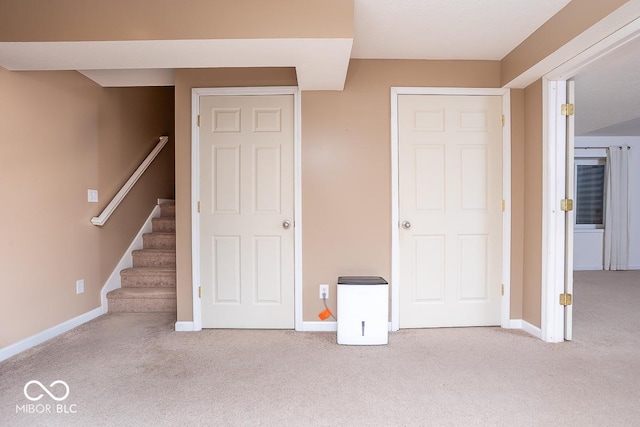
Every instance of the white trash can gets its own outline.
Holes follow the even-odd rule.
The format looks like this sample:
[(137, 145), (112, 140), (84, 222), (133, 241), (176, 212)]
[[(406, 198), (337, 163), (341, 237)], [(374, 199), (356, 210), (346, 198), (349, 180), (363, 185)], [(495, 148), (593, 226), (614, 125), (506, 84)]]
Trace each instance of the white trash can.
[(342, 276), (338, 278), (337, 291), (337, 343), (344, 345), (383, 345), (388, 344), (388, 282), (381, 277), (371, 276)]

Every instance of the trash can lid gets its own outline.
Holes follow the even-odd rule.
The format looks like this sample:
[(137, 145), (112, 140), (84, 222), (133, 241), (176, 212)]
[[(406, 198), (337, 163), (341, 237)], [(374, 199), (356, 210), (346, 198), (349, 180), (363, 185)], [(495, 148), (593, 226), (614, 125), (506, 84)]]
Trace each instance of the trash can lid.
[(383, 285), (388, 283), (384, 278), (377, 276), (340, 276), (338, 279), (338, 284), (359, 285)]

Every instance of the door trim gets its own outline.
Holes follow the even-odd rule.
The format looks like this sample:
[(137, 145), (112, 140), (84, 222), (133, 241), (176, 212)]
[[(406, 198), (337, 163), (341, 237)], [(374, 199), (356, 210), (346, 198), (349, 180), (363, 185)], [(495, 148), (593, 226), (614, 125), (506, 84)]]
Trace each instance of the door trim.
[(411, 87), (391, 87), (391, 190), (392, 194), (391, 221), (392, 254), (391, 259), (391, 331), (399, 331), (400, 307), (400, 254), (399, 231), (399, 149), (398, 126), (398, 96), (407, 94), (412, 95), (444, 95), (448, 96), (463, 95), (490, 96), (501, 96), (504, 117), (503, 136), (503, 176), (502, 197), (505, 201), (505, 210), (503, 214), (502, 245), (502, 283), (504, 287), (504, 293), (501, 303), (501, 327), (510, 328), (510, 272), (511, 238), (511, 149), (510, 90), (506, 88), (433, 88)]
[(294, 327), (296, 331), (301, 331), (303, 326), (302, 307), (302, 226), (301, 203), (302, 198), (301, 161), (301, 100), (299, 88), (292, 86), (275, 86), (271, 87), (244, 87), (222, 88), (192, 88), (191, 141), (191, 198), (192, 250), (192, 290), (193, 312), (193, 331), (200, 331), (202, 327), (202, 317), (201, 302), (198, 290), (200, 286), (200, 225), (198, 211), (198, 203), (200, 186), (199, 177), (199, 131), (198, 120), (200, 101), (200, 96), (246, 96), (293, 95), (294, 105), (294, 204)]

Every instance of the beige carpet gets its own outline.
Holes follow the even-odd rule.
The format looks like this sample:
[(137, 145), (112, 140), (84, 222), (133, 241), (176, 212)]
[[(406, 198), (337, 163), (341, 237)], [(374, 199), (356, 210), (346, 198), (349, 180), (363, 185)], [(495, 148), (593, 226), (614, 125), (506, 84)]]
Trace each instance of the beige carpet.
[[(389, 346), (371, 347), (337, 346), (334, 333), (298, 333), (291, 331), (257, 331), (209, 330), (198, 333), (173, 333), (174, 318), (164, 313), (107, 315), (0, 364), (0, 426), (356, 426), (587, 426), (640, 425), (640, 272), (576, 273), (575, 300), (575, 340), (569, 343), (550, 345), (522, 332), (490, 328), (407, 330), (391, 334)], [(76, 413), (27, 414), (15, 409), (29, 403), (22, 391), (31, 379), (47, 384), (63, 379), (71, 390), (63, 405)], [(57, 403), (45, 394), (36, 404), (50, 404), (55, 413)], [(43, 392), (34, 384), (27, 390), (34, 397)], [(60, 384), (52, 388), (54, 396), (61, 396), (64, 391)]]

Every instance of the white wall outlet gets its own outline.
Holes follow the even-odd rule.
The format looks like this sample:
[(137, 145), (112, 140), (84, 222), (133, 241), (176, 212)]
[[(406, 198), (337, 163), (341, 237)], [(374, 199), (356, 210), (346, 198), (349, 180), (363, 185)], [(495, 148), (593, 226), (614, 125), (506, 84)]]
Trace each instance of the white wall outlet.
[(84, 279), (80, 279), (76, 281), (76, 292), (77, 294), (81, 294), (84, 293)]
[(88, 202), (97, 203), (98, 201), (98, 190), (94, 190), (90, 189), (88, 191)]
[(328, 299), (329, 297), (329, 285), (327, 284), (320, 284), (319, 289), (319, 298), (321, 299), (325, 298)]

